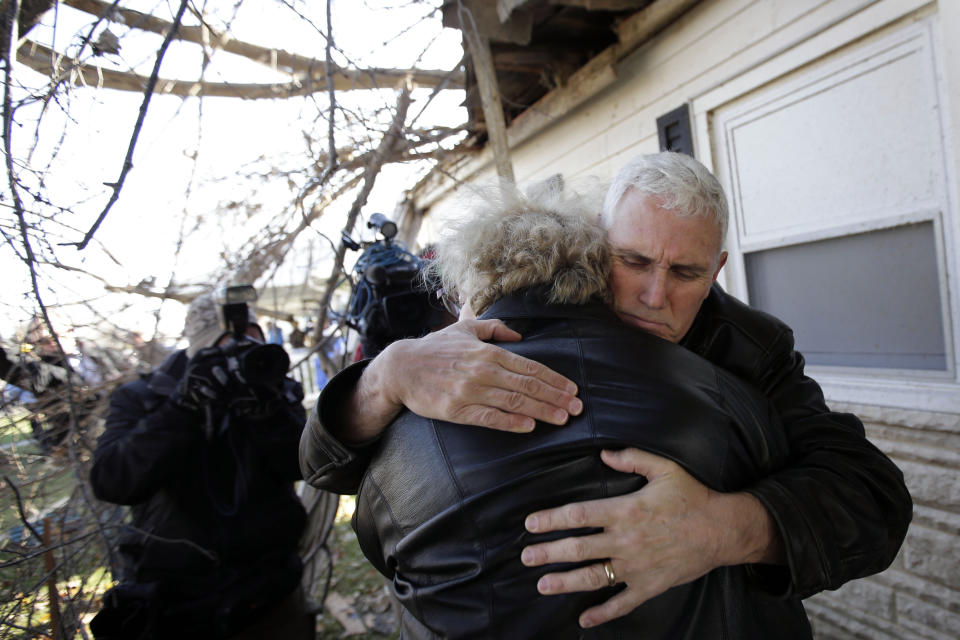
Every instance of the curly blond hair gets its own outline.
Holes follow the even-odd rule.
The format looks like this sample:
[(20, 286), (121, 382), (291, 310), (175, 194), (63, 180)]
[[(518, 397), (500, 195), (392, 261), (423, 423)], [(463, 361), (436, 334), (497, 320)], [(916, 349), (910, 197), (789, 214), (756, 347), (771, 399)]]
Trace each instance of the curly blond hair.
[(583, 304), (595, 296), (607, 302), (610, 298), (607, 282), (610, 266), (610, 257), (604, 230), (597, 222), (600, 196), (589, 193), (572, 193), (558, 183), (552, 185), (541, 184), (524, 194), (514, 186), (508, 184), (473, 191), (474, 198), (463, 210), (465, 214), (446, 228), (437, 248), (437, 258), (430, 268), (431, 275), (439, 278), (444, 290), (458, 292), (461, 300), (465, 297), (478, 315), (501, 297), (532, 287), (544, 287), (547, 302), (553, 304)]

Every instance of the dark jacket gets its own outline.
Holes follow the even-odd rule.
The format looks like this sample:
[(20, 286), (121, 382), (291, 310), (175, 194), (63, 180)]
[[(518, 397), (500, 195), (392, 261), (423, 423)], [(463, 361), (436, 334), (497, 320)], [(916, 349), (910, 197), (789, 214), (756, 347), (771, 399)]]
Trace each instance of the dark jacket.
[(200, 608), (222, 609), (259, 607), (288, 594), (298, 585), (301, 569), (296, 547), (306, 521), (305, 512), (292, 486), (300, 477), (296, 449), (305, 419), (302, 387), (290, 378), (284, 381), (285, 404), (273, 415), (259, 423), (233, 419), (226, 432), (207, 442), (200, 419), (168, 402), (188, 363), (185, 351), (177, 351), (154, 371), (113, 391), (105, 431), (98, 440), (90, 477), (94, 491), (100, 500), (131, 506), (132, 521), (119, 542), (123, 565), (122, 582), (157, 586), (165, 603), (185, 602)]
[(623, 634), (646, 638), (810, 638), (810, 630), (799, 599), (776, 599), (753, 585), (745, 567), (725, 567), (659, 596), (620, 619), (585, 632), (576, 624), (580, 612), (612, 595), (613, 590), (542, 597), (534, 585), (545, 569), (524, 567), (519, 559), (522, 547), (562, 535), (526, 535), (523, 520), (531, 511), (628, 493), (645, 485), (643, 476), (614, 472), (598, 457), (602, 448), (640, 447), (678, 462), (705, 485), (723, 492), (736, 491), (781, 468), (788, 458), (787, 444), (775, 412), (761, 394), (688, 350), (622, 324), (605, 305), (544, 306), (531, 297), (513, 296), (497, 301), (483, 316), (502, 319), (523, 334), (523, 341), (500, 346), (546, 365), (576, 382), (587, 410), (563, 427), (541, 426), (532, 433), (517, 435), (435, 421), (404, 412), (385, 432), (360, 487), (354, 525), (364, 554), (391, 580), (404, 607), (430, 630), (408, 623), (404, 637), (507, 638), (616, 638)]
[(769, 589), (805, 598), (826, 589), (837, 589), (847, 581), (880, 572), (892, 563), (904, 539), (912, 517), (912, 501), (899, 468), (866, 438), (862, 422), (853, 414), (830, 412), (818, 383), (805, 375), (803, 356), (794, 350), (793, 330), (773, 316), (751, 308), (714, 285), (682, 345), (755, 385), (772, 401), (784, 425), (791, 455), (786, 468), (753, 484), (746, 490), (757, 497), (773, 516), (784, 542), (789, 572), (765, 569)]
[[(899, 469), (865, 438), (862, 424), (855, 416), (830, 412), (818, 385), (804, 374), (802, 357), (794, 350), (791, 330), (777, 319), (748, 307), (714, 286), (682, 345), (755, 384), (771, 397), (783, 423), (791, 454), (785, 467), (745, 488), (763, 501), (777, 523), (787, 557), (787, 568), (750, 569), (772, 594), (804, 597), (880, 570), (891, 564), (903, 539), (912, 514), (912, 504)], [(308, 482), (320, 488), (343, 493), (355, 493), (378, 442), (352, 447), (342, 444), (323, 427), (332, 423), (331, 414), (337, 398), (353, 388), (367, 363), (357, 363), (336, 375), (325, 388), (309, 418), (301, 443), (301, 467)]]

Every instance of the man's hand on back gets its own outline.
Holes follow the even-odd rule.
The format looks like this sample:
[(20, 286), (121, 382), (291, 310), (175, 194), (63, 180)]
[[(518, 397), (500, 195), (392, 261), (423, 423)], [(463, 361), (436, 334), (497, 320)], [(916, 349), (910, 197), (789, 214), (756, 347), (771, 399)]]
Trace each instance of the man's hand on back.
[(626, 583), (626, 588), (606, 602), (581, 613), (581, 627), (592, 627), (627, 614), (642, 603), (674, 586), (690, 582), (718, 567), (744, 563), (781, 561), (779, 538), (770, 516), (755, 497), (741, 493), (724, 494), (710, 490), (672, 461), (637, 449), (627, 449), (620, 451), (604, 451), (601, 456), (607, 465), (620, 471), (644, 475), (649, 483), (636, 492), (622, 496), (568, 505), (531, 514), (527, 520), (527, 529), (535, 533), (587, 527), (603, 528), (602, 532), (587, 536), (566, 538), (524, 548), (521, 560), (528, 566), (595, 560), (593, 564), (566, 572), (545, 574), (538, 582), (538, 590), (545, 595), (601, 589), (609, 585), (602, 562), (609, 558), (618, 583)]
[(576, 384), (540, 364), (482, 341), (517, 341), (522, 337), (498, 320), (464, 320), (420, 339), (396, 341), (370, 363), (360, 379), (355, 392), (340, 412), (337, 422), (342, 427), (336, 435), (346, 441), (360, 442), (377, 436), (404, 406), (425, 417), (515, 432), (528, 432), (534, 428), (536, 420), (558, 425), (564, 424), (570, 415), (582, 412), (582, 403), (576, 396)]

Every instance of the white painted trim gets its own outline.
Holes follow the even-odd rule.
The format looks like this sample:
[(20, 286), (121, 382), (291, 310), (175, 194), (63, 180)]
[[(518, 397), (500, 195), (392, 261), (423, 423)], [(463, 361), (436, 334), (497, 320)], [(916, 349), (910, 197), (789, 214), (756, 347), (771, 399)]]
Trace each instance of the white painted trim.
[[(747, 105), (742, 113), (727, 116), (724, 123), (716, 122), (713, 111), (803, 67), (903, 19), (912, 17), (919, 22), (916, 26), (907, 25), (897, 34), (899, 42), (886, 38), (857, 52), (895, 50), (921, 35), (934, 66), (945, 165), (935, 200), (917, 202), (913, 212), (876, 211), (815, 228), (760, 234), (741, 240), (739, 216), (732, 214), (726, 248), (731, 255), (724, 270), (728, 290), (746, 301), (747, 290), (743, 259), (744, 252), (879, 229), (912, 222), (933, 221), (935, 230), (948, 370), (944, 372), (885, 370), (818, 366), (808, 366), (808, 373), (819, 381), (829, 401), (956, 413), (960, 413), (960, 387), (958, 383), (960, 312), (960, 251), (955, 249), (960, 238), (960, 214), (956, 209), (960, 191), (960, 154), (953, 133), (960, 124), (960, 43), (949, 49), (942, 48), (942, 39), (958, 41), (957, 31), (946, 37), (933, 3), (921, 0), (882, 0), (852, 14), (804, 42), (699, 95), (691, 100), (694, 144), (705, 164), (728, 185), (736, 172), (735, 161), (724, 141), (724, 127), (763, 105)], [(948, 19), (960, 29), (960, 2), (940, 0), (939, 9), (951, 4)], [(847, 56), (826, 64), (825, 69), (842, 67)], [(772, 102), (783, 94), (775, 92)], [(817, 73), (815, 82), (826, 74)]]
[[(718, 136), (727, 141), (732, 140), (735, 131), (797, 102), (909, 56), (933, 51), (929, 24), (922, 23), (897, 32), (897, 38), (886, 38), (857, 50), (856, 57), (842, 56), (819, 65), (815, 73), (796, 82), (783, 85), (782, 90), (772, 90), (762, 102), (752, 101), (725, 112), (721, 122), (715, 122)], [(786, 228), (782, 227), (768, 231), (739, 232), (737, 236), (740, 250), (744, 252), (781, 243), (789, 244), (835, 236), (839, 227), (861, 227), (866, 231), (870, 221), (902, 213), (900, 209), (890, 211), (889, 215), (880, 209), (860, 212), (852, 224), (849, 218), (831, 223), (818, 219)], [(914, 203), (914, 211), (929, 209), (939, 210), (944, 206), (942, 201), (944, 185), (941, 174), (934, 184), (936, 191), (934, 199)], [(735, 188), (728, 193), (732, 212), (737, 216), (738, 225), (746, 226), (740, 201), (740, 190)], [(735, 157), (727, 153), (727, 161), (719, 170), (727, 169), (727, 179), (735, 179), (739, 174), (734, 169)], [(932, 87), (936, 93), (936, 82), (933, 77)], [(938, 104), (941, 99), (939, 95), (933, 95)], [(894, 226), (890, 224), (880, 224), (873, 227)], [(718, 138), (714, 144), (720, 146)]]
[[(805, 22), (799, 21), (792, 29), (794, 37), (786, 40), (795, 44), (780, 50), (771, 50), (769, 58), (734, 76), (727, 81), (694, 97), (693, 102), (696, 112), (708, 112), (741, 96), (760, 86), (830, 54), (854, 41), (933, 3), (929, 0), (880, 0), (872, 2), (856, 1), (834, 3), (837, 9), (844, 7), (847, 11), (837, 12), (836, 24), (808, 35), (803, 29), (809, 28)], [(820, 21), (812, 21), (815, 26)]]
[(955, 381), (938, 382), (923, 380), (906, 380), (902, 378), (879, 379), (875, 376), (852, 376), (840, 375), (826, 368), (809, 367), (807, 373), (819, 382), (828, 402), (854, 402), (860, 404), (923, 410), (948, 413), (960, 413), (960, 388)]
[[(960, 350), (957, 343), (958, 329), (960, 325), (960, 320), (957, 316), (959, 308), (957, 302), (957, 296), (950, 294), (956, 286), (958, 262), (954, 260), (953, 270), (948, 257), (957, 251), (950, 252), (949, 247), (953, 246), (946, 234), (944, 227), (950, 226), (944, 221), (953, 219), (956, 223), (955, 215), (951, 216), (947, 210), (933, 219), (935, 238), (940, 239), (936, 246), (937, 254), (936, 258), (938, 275), (940, 281), (941, 309), (941, 324), (944, 330), (944, 349), (946, 354), (955, 354), (953, 359), (947, 358), (947, 370), (959, 384), (960, 382)], [(958, 395), (960, 395), (960, 388), (957, 388)]]
[(928, 221), (940, 222), (942, 202), (926, 202), (920, 204), (915, 210), (907, 213), (898, 212), (882, 215), (866, 215), (839, 220), (831, 224), (796, 232), (786, 235), (779, 231), (771, 234), (757, 235), (750, 239), (741, 239), (737, 245), (739, 254), (806, 243), (838, 237), (863, 233), (909, 224)]
[[(944, 326), (953, 328), (950, 333), (951, 347), (955, 353), (960, 353), (960, 288), (957, 284), (960, 280), (960, 141), (957, 137), (960, 128), (960, 37), (960, 4), (954, 0), (939, 1), (936, 19), (932, 20), (931, 33), (935, 69), (938, 73), (938, 85), (940, 109), (940, 122), (944, 144), (944, 174), (947, 187), (945, 195), (946, 205), (941, 219), (943, 244), (941, 260), (949, 275), (952, 286), (947, 288), (946, 295), (951, 296), (945, 305), (950, 311), (951, 317), (944, 320)], [(943, 37), (945, 21), (954, 29), (947, 38)], [(957, 359), (955, 374), (960, 382), (960, 358)]]

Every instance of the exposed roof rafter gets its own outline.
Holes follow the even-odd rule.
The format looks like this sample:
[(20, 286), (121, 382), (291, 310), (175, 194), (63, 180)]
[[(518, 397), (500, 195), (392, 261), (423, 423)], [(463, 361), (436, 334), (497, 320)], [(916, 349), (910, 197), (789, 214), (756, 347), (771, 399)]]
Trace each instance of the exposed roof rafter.
[[(180, 25), (176, 36), (179, 40), (207, 46), (249, 59), (291, 76), (290, 82), (266, 83), (239, 83), (170, 79), (159, 79), (156, 86), (157, 93), (183, 96), (232, 97), (247, 99), (283, 98), (327, 90), (326, 61), (236, 40), (228, 33), (217, 33), (205, 25), (196, 26)], [(24, 40), (17, 53), (17, 60), (38, 72), (50, 75), (69, 76), (69, 81), (78, 85), (141, 92), (147, 86), (148, 78), (132, 71), (120, 71), (89, 63), (81, 63), (34, 41)], [(416, 87), (460, 89), (464, 84), (463, 73), (458, 67), (452, 70), (390, 69), (344, 69), (334, 65), (334, 89), (340, 91), (396, 88), (406, 80)], [(173, 22), (145, 13), (120, 7), (101, 0), (61, 0), (64, 4), (99, 17), (104, 16), (134, 29), (165, 35), (173, 26)]]
[[(38, 43), (27, 40), (17, 52), (17, 61), (45, 75), (69, 76), (71, 84), (140, 92), (147, 86), (148, 78), (137, 73), (118, 71), (87, 63), (75, 63), (69, 58)], [(158, 94), (169, 94), (182, 96), (231, 97), (251, 99), (284, 98), (327, 90), (326, 77), (323, 67), (314, 69), (312, 75), (296, 74), (291, 82), (265, 84), (194, 81), (161, 78), (157, 82), (155, 90)], [(360, 70), (338, 69), (334, 76), (334, 88), (339, 91), (364, 90), (397, 87), (409, 77), (414, 86), (437, 87), (447, 81), (447, 88), (457, 88), (463, 84), (457, 81), (460, 72), (382, 69)]]
[[(288, 52), (284, 50), (260, 46), (234, 39), (229, 32), (217, 33), (205, 25), (198, 26), (179, 25), (177, 39), (213, 48), (244, 57), (274, 69), (294, 73), (315, 74), (322, 71), (325, 65), (325, 61)], [(128, 27), (164, 35), (174, 26), (171, 22), (142, 12), (123, 8), (113, 8), (112, 3), (101, 0), (62, 0), (66, 5), (96, 16), (102, 16), (112, 11), (113, 20), (119, 18), (120, 22)], [(449, 72), (441, 71), (423, 71), (427, 76), (438, 75), (443, 76)], [(344, 71), (338, 68), (338, 72)]]

